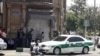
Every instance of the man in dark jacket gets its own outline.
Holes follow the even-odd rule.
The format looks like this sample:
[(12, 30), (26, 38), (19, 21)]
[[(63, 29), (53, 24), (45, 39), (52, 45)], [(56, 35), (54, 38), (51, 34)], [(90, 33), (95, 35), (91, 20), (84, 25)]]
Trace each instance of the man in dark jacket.
[(35, 30), (31, 29), (27, 34), (28, 38), (28, 43), (29, 45), (28, 46), (30, 47), (30, 44), (32, 40), (33, 35), (33, 31)]
[(20, 31), (17, 32), (17, 39), (18, 47), (22, 47), (23, 43), (23, 39), (25, 34), (24, 33), (22, 28), (18, 30)]

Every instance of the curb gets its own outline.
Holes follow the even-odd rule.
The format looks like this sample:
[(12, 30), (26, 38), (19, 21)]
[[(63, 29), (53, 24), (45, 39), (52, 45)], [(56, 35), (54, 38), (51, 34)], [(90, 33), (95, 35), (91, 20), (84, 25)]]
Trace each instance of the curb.
[(30, 52), (30, 48), (16, 48), (16, 52)]
[(0, 52), (0, 56), (5, 56), (5, 54), (1, 53)]

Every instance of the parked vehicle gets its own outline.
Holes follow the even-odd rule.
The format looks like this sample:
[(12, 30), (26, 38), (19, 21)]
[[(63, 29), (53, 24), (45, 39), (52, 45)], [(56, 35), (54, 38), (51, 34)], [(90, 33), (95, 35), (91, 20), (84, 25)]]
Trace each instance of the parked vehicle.
[(0, 38), (0, 49), (7, 49), (7, 42), (6, 44), (2, 38)]
[[(62, 35), (64, 34), (60, 35), (52, 40), (50, 41), (43, 42), (39, 43), (39, 46), (41, 46), (45, 53), (52, 53), (56, 55), (58, 55), (62, 53), (73, 53), (71, 52), (75, 53), (79, 53), (88, 54), (89, 51), (93, 50), (94, 44), (93, 46), (93, 41), (89, 40), (88, 40), (85, 38), (81, 36), (77, 35)], [(32, 42), (31, 45), (33, 48), (35, 43), (33, 42)], [(32, 53), (34, 50), (31, 50)]]

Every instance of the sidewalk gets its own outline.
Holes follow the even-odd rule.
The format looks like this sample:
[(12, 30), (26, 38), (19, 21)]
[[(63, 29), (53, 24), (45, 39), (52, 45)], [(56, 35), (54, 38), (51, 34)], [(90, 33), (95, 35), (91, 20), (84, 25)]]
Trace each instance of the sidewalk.
[[(31, 56), (29, 52), (16, 52), (16, 50), (4, 50), (1, 52), (0, 53), (6, 54), (3, 56)], [(96, 54), (100, 54), (100, 49), (96, 48), (96, 51), (90, 51), (89, 53), (92, 55)]]
[(96, 50), (95, 51), (91, 51), (88, 53), (96, 54), (100, 54), (100, 49), (96, 48)]
[(6, 55), (4, 56), (30, 56), (30, 53), (26, 52), (17, 52), (14, 50), (5, 50), (1, 52), (4, 54)]

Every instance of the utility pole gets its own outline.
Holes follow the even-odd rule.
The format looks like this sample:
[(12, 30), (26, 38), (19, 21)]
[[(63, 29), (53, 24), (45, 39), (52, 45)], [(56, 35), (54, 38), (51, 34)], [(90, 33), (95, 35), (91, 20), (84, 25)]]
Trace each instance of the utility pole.
[(84, 21), (85, 33), (85, 39), (87, 35), (87, 27), (91, 26), (90, 25), (89, 21), (90, 20), (86, 19)]
[[(95, 18), (96, 20), (96, 14), (95, 16), (96, 12), (96, 0), (94, 0), (94, 11), (93, 15), (94, 23), (94, 36), (96, 36), (96, 23)], [(94, 52), (96, 49), (95, 37), (94, 38)]]
[(63, 23), (64, 21), (63, 26), (64, 30), (63, 31), (64, 35), (66, 32), (66, 6), (67, 0), (65, 0), (63, 1), (64, 5), (63, 4), (64, 12), (64, 16)]

